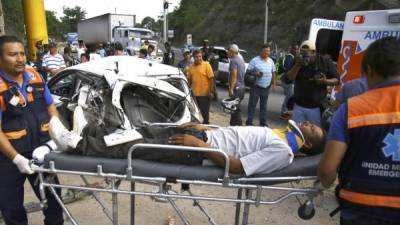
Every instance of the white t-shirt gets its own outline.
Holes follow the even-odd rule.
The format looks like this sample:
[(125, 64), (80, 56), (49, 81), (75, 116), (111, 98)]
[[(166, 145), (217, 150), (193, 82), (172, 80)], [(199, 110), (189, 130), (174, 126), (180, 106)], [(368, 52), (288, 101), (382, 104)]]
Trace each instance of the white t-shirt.
[(89, 61), (98, 60), (96, 59), (100, 59), (103, 58), (99, 55), (101, 54), (94, 53), (90, 53), (89, 57)]
[(78, 59), (82, 58), (81, 57), (81, 55), (85, 53), (85, 48), (79, 48), (77, 49)]
[(289, 145), (269, 128), (265, 127), (241, 126), (233, 126), (231, 127), (225, 127), (206, 131), (207, 137), (208, 138), (207, 143), (211, 145), (212, 148), (216, 148), (240, 160), (247, 176), (255, 174), (267, 174), (285, 167), (289, 165), (293, 160), (294, 155)]

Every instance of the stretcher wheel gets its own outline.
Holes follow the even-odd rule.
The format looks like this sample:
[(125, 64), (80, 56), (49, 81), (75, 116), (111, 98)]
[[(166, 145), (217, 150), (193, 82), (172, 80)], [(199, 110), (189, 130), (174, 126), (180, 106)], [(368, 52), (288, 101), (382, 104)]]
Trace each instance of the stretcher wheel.
[(315, 210), (314, 205), (311, 201), (307, 201), (299, 207), (298, 211), (298, 215), (301, 219), (306, 220), (308, 220), (314, 217), (315, 213)]

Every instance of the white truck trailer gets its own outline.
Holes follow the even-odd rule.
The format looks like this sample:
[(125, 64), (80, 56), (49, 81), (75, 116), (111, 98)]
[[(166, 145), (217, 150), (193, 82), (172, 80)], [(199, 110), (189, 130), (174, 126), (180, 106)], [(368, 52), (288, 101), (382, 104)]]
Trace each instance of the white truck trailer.
[(79, 36), (85, 43), (89, 44), (93, 44), (111, 42), (121, 41), (123, 36), (124, 38), (125, 32), (121, 32), (121, 30), (125, 31), (126, 29), (133, 28), (136, 22), (136, 15), (120, 14), (109, 14), (105, 14), (80, 21), (78, 23), (77, 27)]

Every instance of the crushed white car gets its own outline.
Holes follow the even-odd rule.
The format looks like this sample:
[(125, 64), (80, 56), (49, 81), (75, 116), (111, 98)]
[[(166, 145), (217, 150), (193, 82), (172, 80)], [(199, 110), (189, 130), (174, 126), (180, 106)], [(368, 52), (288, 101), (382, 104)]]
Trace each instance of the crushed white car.
[(74, 108), (79, 105), (83, 108), (85, 116), (89, 123), (125, 129), (133, 129), (154, 124), (165, 124), (178, 125), (188, 122), (197, 122), (201, 121), (199, 110), (192, 95), (185, 76), (177, 68), (129, 56), (111, 56), (70, 67), (59, 73), (49, 81), (48, 86), (54, 98), (62, 119), (65, 125), (72, 125), (71, 120)]

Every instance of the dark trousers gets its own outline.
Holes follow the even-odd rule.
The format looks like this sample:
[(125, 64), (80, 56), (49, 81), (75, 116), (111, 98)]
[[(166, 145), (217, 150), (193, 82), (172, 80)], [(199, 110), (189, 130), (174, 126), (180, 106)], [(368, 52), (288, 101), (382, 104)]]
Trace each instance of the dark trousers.
[(344, 215), (342, 211), (342, 213), (340, 219), (340, 225), (399, 225), (400, 223), (400, 221), (394, 222), (387, 221), (381, 220), (367, 216), (363, 215), (354, 215), (346, 213)]
[(250, 94), (248, 106), (248, 117), (246, 123), (246, 125), (253, 125), (253, 119), (256, 107), (259, 99), (260, 99), (260, 115), (259, 113), (260, 121), (260, 125), (264, 127), (267, 123), (266, 124), (267, 118), (267, 105), (270, 87), (270, 86), (263, 88), (256, 85), (255, 85), (250, 89)]
[[(168, 138), (171, 136), (183, 134), (189, 134), (194, 136), (206, 142), (206, 136), (204, 132), (200, 132), (192, 129), (172, 128), (160, 128), (154, 127), (142, 128), (138, 131), (145, 137), (142, 139), (108, 147), (105, 143), (103, 137), (108, 134), (113, 133), (115, 129), (110, 128), (110, 129), (103, 127), (90, 124), (83, 129), (83, 139), (78, 144), (76, 148), (73, 152), (86, 156), (112, 158), (127, 158), (129, 150), (134, 144), (140, 143), (163, 144), (168, 144)], [(155, 161), (165, 163), (174, 163), (188, 165), (201, 165), (203, 158), (203, 153), (190, 151), (169, 150), (161, 149), (138, 149), (133, 152), (132, 158), (137, 158), (145, 160)]]
[(203, 124), (209, 124), (209, 117), (210, 101), (210, 97), (208, 96), (195, 96), (196, 101), (199, 108), (202, 116), (203, 118)]
[[(39, 188), (39, 183), (34, 184), (38, 176), (37, 174), (29, 175), (21, 174), (16, 166), (12, 162), (11, 160), (7, 159), (4, 155), (0, 154), (0, 210), (6, 225), (27, 225), (28, 223), (26, 212), (23, 204), (24, 202), (24, 185), (26, 178), (27, 178), (36, 196), (40, 199)], [(63, 212), (61, 207), (47, 188), (46, 189), (46, 195), (48, 202), (48, 206), (43, 212), (45, 217), (44, 222), (45, 225), (63, 225)], [(56, 189), (58, 195), (61, 196), (61, 189)], [(58, 183), (58, 179), (56, 177), (54, 181)]]
[(242, 125), (241, 110), (241, 101), (243, 100), (245, 93), (245, 88), (238, 88), (234, 90), (234, 97), (240, 99), (240, 102), (237, 107), (238, 107), (238, 109), (235, 113), (231, 114), (230, 123), (231, 126), (240, 126)]

